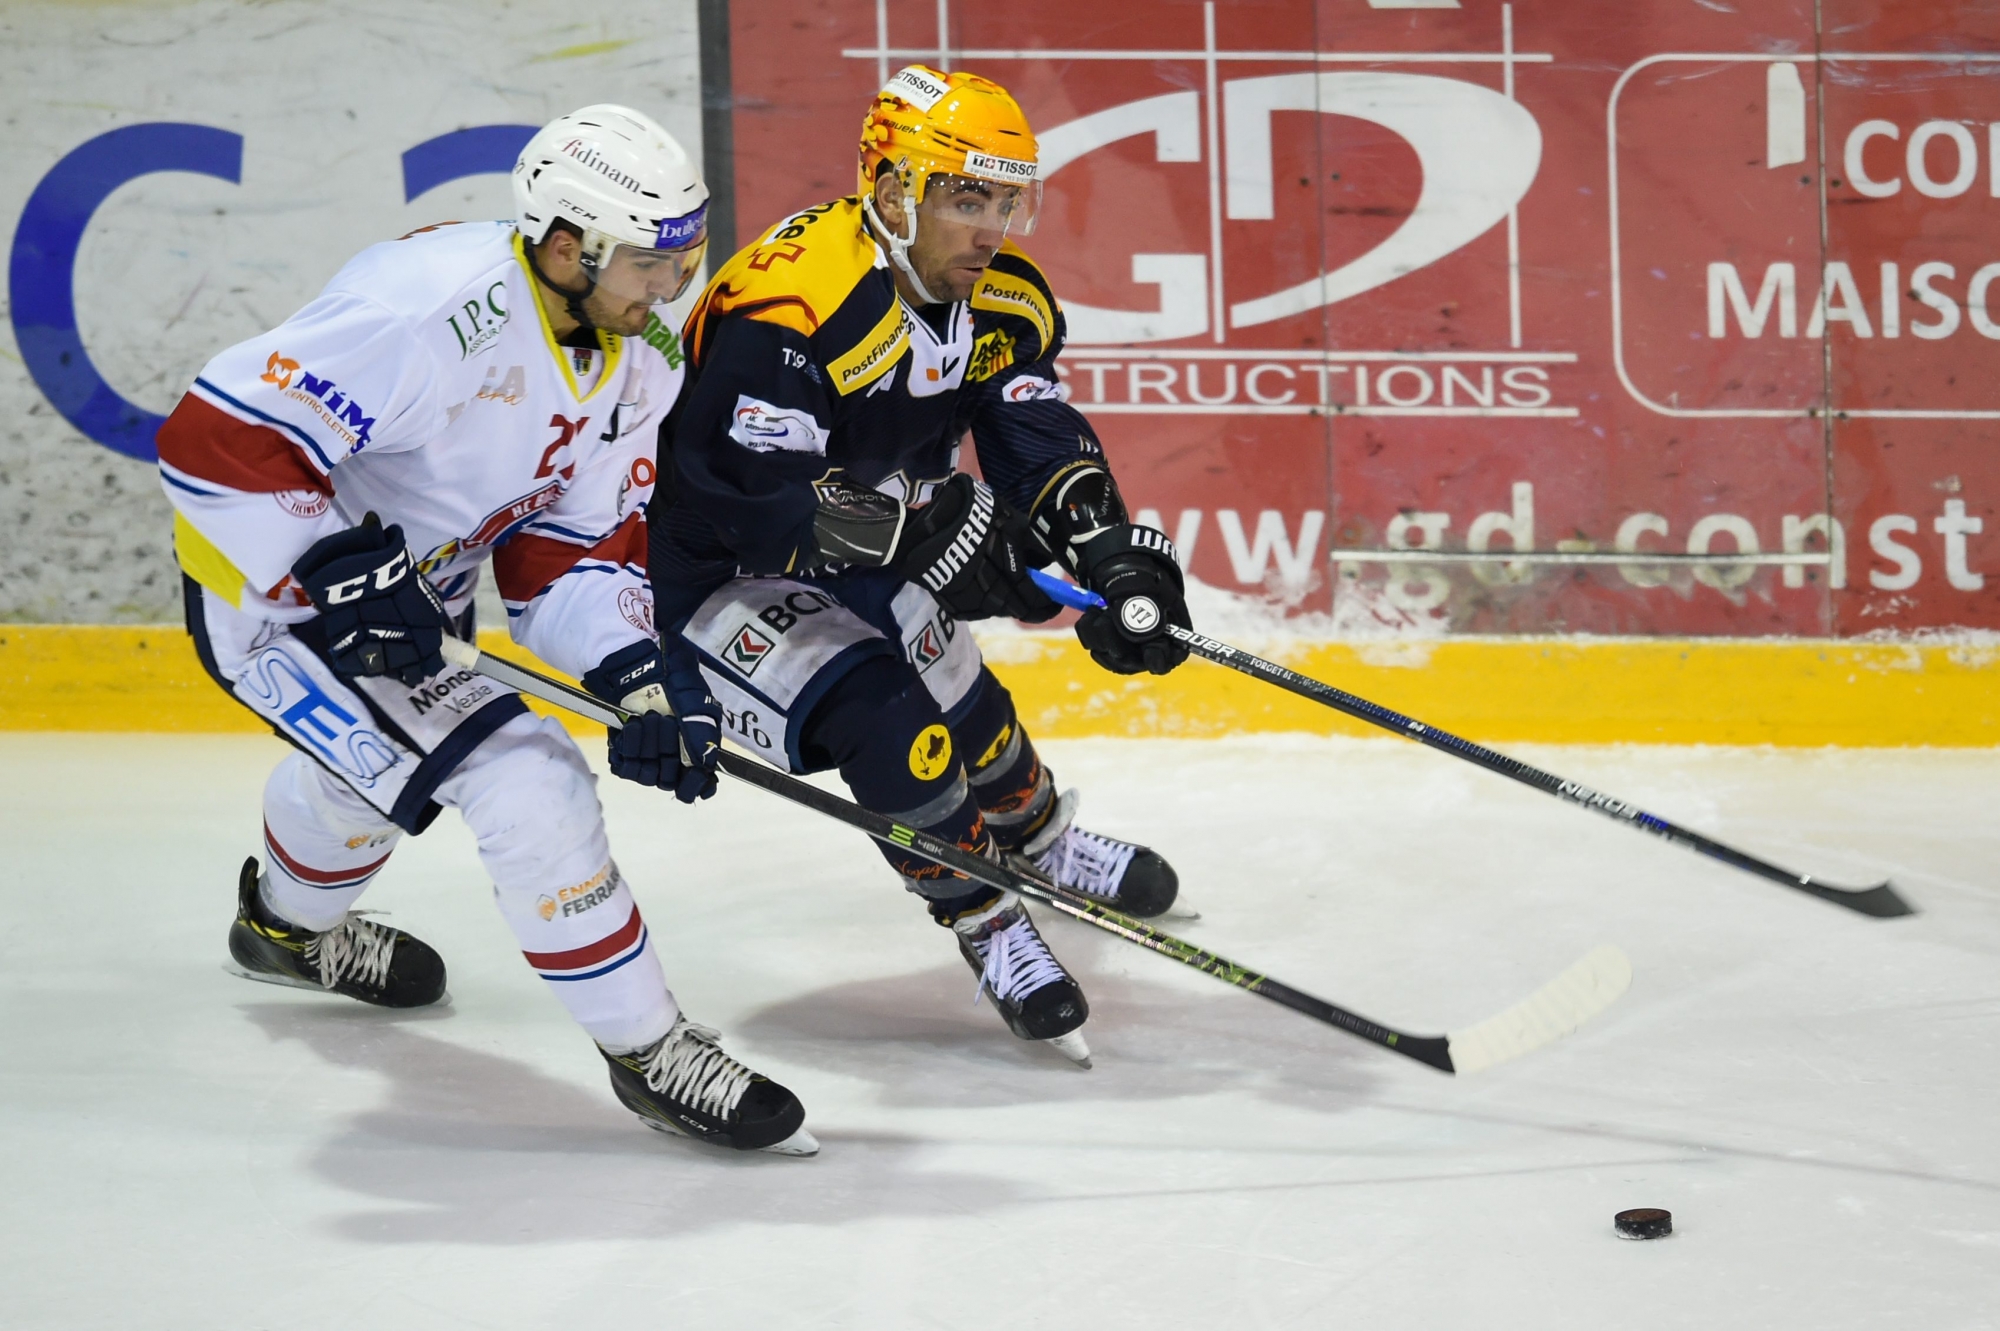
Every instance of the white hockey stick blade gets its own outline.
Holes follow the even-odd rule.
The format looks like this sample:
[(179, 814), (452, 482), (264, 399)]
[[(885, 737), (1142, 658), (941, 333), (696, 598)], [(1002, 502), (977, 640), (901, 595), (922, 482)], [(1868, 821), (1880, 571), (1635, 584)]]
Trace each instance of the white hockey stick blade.
[(1463, 1031), (1447, 1034), (1448, 1046), (1454, 1072), (1461, 1076), (1471, 1075), (1520, 1056), (1566, 1036), (1605, 1010), (1628, 989), (1633, 975), (1629, 959), (1618, 947), (1606, 944), (1596, 948), (1522, 1002)]

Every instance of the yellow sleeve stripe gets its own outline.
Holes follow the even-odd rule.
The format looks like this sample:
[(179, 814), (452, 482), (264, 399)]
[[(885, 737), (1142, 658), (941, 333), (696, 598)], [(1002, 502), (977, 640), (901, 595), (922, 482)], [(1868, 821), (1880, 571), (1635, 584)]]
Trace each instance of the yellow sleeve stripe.
[(972, 297), (971, 304), (976, 309), (1012, 314), (1028, 321), (1036, 328), (1039, 336), (1038, 358), (1052, 345), (1054, 336), (1054, 314), (1049, 301), (1039, 287), (1029, 280), (998, 271), (989, 267)]
[(866, 387), (895, 366), (908, 347), (911, 329), (909, 315), (902, 301), (894, 301), (872, 330), (851, 349), (829, 363), (828, 368), (838, 393), (845, 395)]
[(212, 543), (177, 510), (174, 516), (174, 545), (177, 562), (184, 573), (234, 607), (240, 607), (246, 577), (222, 551)]

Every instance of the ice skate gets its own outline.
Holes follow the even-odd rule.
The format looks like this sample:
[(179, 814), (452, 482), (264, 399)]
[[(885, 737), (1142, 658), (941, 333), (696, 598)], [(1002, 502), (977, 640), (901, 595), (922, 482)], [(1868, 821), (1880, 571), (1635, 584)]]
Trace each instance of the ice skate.
[(1170, 914), (1183, 919), (1199, 918), (1198, 912), (1178, 901), (1178, 878), (1173, 868), (1154, 850), (1081, 829), (1074, 821), (1081, 801), (1078, 790), (1063, 792), (1049, 821), (1010, 858), (1015, 868), (1046, 879), (1112, 909), (1140, 919)]
[(780, 1155), (813, 1156), (819, 1151), (818, 1141), (803, 1126), (805, 1110), (793, 1092), (746, 1067), (720, 1050), (718, 1031), (691, 1023), (681, 1014), (665, 1037), (647, 1048), (624, 1055), (600, 1049), (609, 1065), (611, 1082), (617, 1098), (651, 1128), (684, 1135), (719, 1147), (745, 1151), (764, 1150)]
[(312, 931), (280, 919), (266, 908), (259, 895), (259, 865), (255, 857), (246, 860), (239, 875), (239, 911), (229, 933), (228, 945), (238, 973), (244, 978), (301, 988), (326, 990), (385, 1007), (405, 1008), (431, 1005), (444, 996), (446, 979), (445, 965), (435, 949), (409, 935), (352, 912), (330, 930)]
[(1047, 1042), (1071, 1060), (1088, 1069), (1091, 1055), (1080, 1029), (1088, 1018), (1088, 1004), (1080, 989), (1049, 950), (1016, 893), (1008, 892), (987, 907), (960, 916), (951, 922), (963, 956), (981, 981), (977, 996), (989, 997), (1015, 1035), (1023, 1039)]

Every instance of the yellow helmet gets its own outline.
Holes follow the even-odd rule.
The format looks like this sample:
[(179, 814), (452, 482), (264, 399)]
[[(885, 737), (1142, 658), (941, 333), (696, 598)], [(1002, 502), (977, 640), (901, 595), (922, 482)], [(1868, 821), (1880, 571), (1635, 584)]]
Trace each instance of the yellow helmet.
[[(859, 146), (858, 183), (865, 210), (888, 242), (893, 261), (914, 279), (907, 261), (908, 246), (914, 242), (919, 212), (952, 200), (951, 218), (1005, 233), (1026, 234), (1032, 232), (1041, 199), (1037, 141), (1020, 106), (1003, 87), (983, 77), (960, 71), (947, 74), (919, 64), (900, 69), (876, 96), (865, 117)], [(909, 204), (901, 234), (888, 228), (877, 214), (872, 200), (876, 183), (885, 171), (894, 171)]]

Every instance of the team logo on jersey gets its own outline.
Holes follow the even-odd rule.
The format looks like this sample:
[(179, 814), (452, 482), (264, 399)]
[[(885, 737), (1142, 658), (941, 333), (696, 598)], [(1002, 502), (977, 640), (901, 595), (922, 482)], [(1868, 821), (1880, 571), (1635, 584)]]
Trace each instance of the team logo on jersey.
[(734, 665), (745, 677), (752, 675), (776, 646), (775, 641), (746, 621), (735, 633), (724, 652), (730, 664)]
[(1003, 331), (994, 330), (979, 337), (974, 344), (966, 376), (967, 382), (977, 382), (993, 376), (1014, 364), (1017, 339)]
[(621, 616), (649, 639), (655, 637), (653, 603), (650, 591), (642, 587), (626, 587), (619, 593), (618, 606)]
[(948, 768), (952, 759), (952, 745), (948, 730), (941, 724), (932, 724), (923, 730), (912, 744), (909, 754), (909, 769), (919, 780), (930, 781), (943, 774)]
[(446, 319), (461, 348), (461, 361), (466, 360), (492, 346), (499, 338), (510, 318), (510, 312), (496, 297), (505, 290), (505, 280), (492, 283), (487, 290), (483, 300), (469, 300)]
[(1067, 401), (1070, 395), (1067, 385), (1036, 376), (1024, 374), (1010, 381), (1001, 392), (1007, 402), (1018, 403), (1046, 400)]
[(302, 368), (300, 362), (283, 356), (281, 352), (273, 351), (268, 358), (266, 371), (260, 376), (261, 380), (278, 388), (283, 395), (306, 406), (343, 441), (348, 444), (350, 454), (358, 452), (370, 442), (370, 432), (375, 421), (331, 379), (323, 379)]
[(292, 516), (304, 519), (318, 518), (328, 511), (330, 504), (327, 494), (314, 490), (299, 489), (274, 492), (272, 497), (279, 507)]
[(730, 438), (757, 452), (788, 451), (824, 455), (830, 434), (807, 412), (784, 409), (746, 395), (739, 395), (729, 430)]

